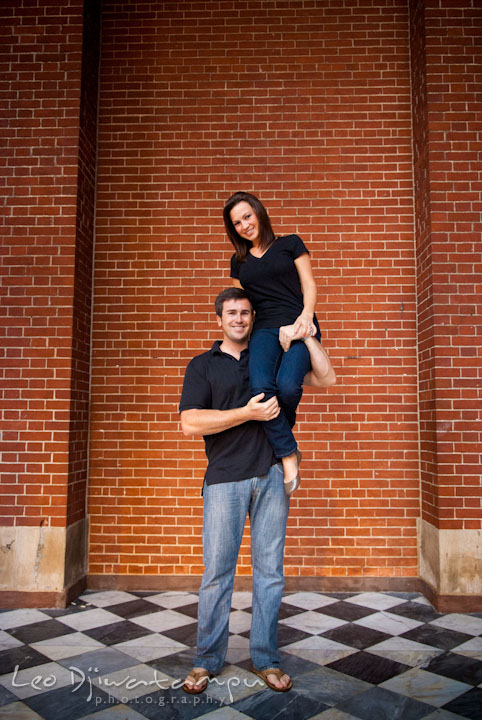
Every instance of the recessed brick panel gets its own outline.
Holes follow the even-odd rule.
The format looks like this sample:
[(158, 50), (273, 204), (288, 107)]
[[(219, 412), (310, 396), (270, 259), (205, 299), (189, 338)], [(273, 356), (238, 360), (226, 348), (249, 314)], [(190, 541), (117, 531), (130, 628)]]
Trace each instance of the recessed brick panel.
[[(309, 247), (319, 290), (318, 313), (325, 344), (336, 368), (339, 384), (325, 392), (306, 391), (300, 406), (296, 432), (303, 454), (303, 485), (292, 501), (286, 552), (286, 572), (290, 575), (338, 575), (416, 576), (416, 520), (419, 510), (415, 281), (408, 10), (405, 2), (287, 2), (133, 3), (110, 1), (104, 3), (100, 98), (90, 483), (91, 573), (194, 574), (202, 573), (200, 491), (205, 464), (202, 440), (182, 436), (177, 409), (185, 365), (193, 355), (208, 349), (217, 336), (213, 305), (214, 296), (228, 284), (231, 249), (222, 228), (222, 204), (232, 192), (243, 188), (258, 194), (268, 208), (277, 233), (298, 232)], [(239, 572), (250, 572), (247, 537), (242, 547)]]

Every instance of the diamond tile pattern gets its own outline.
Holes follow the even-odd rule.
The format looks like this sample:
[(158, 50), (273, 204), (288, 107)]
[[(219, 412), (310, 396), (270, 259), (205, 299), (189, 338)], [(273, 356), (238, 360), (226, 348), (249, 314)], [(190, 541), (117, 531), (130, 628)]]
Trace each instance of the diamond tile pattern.
[(478, 614), (440, 614), (417, 593), (334, 593), (296, 592), (285, 594), (280, 612), (279, 640), (283, 669), (293, 677), (293, 689), (288, 693), (273, 693), (250, 671), (249, 638), (252, 599), (248, 592), (233, 593), (229, 648), (224, 669), (201, 696), (185, 695), (180, 686), (194, 659), (197, 623), (197, 594), (185, 592), (131, 592), (107, 591), (86, 593), (64, 610), (45, 609), (0, 611), (0, 717), (45, 720), (142, 720), (146, 718), (226, 720), (264, 720), (268, 718), (307, 720), (433, 720), (482, 719), (482, 617)]

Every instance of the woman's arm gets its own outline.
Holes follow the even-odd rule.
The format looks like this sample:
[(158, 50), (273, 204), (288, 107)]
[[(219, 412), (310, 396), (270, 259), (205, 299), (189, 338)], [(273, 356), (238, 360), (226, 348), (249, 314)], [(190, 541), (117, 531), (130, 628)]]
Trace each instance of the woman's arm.
[(316, 283), (313, 274), (310, 258), (308, 254), (306, 253), (296, 258), (294, 262), (299, 276), (303, 297), (303, 310), (294, 323), (294, 334), (297, 335), (303, 332), (302, 337), (307, 337), (310, 331), (314, 331), (313, 318), (315, 310), (317, 295)]
[(233, 286), (240, 289), (244, 289), (243, 288), (238, 278), (232, 278)]

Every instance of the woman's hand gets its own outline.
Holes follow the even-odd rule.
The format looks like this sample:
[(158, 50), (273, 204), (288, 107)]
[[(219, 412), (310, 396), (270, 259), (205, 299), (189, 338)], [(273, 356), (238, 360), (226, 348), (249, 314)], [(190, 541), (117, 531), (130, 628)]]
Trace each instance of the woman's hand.
[(292, 339), (303, 339), (315, 334), (316, 332), (316, 328), (313, 322), (313, 317), (307, 313), (303, 312), (298, 317), (295, 322), (293, 326), (293, 330), (295, 337)]
[(279, 327), (279, 341), (282, 347), (285, 352), (289, 350), (291, 343), (296, 340), (300, 340), (308, 337), (310, 333), (306, 333), (303, 331), (295, 332), (295, 324)]

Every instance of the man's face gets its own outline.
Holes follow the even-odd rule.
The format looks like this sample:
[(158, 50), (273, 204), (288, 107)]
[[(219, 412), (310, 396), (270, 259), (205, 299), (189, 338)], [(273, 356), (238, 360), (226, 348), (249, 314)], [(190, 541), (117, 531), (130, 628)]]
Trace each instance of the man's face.
[(222, 317), (217, 316), (218, 326), (222, 329), (225, 336), (235, 343), (243, 343), (247, 341), (251, 332), (253, 321), (253, 315), (250, 302), (246, 299), (231, 299), (224, 302), (223, 306)]

